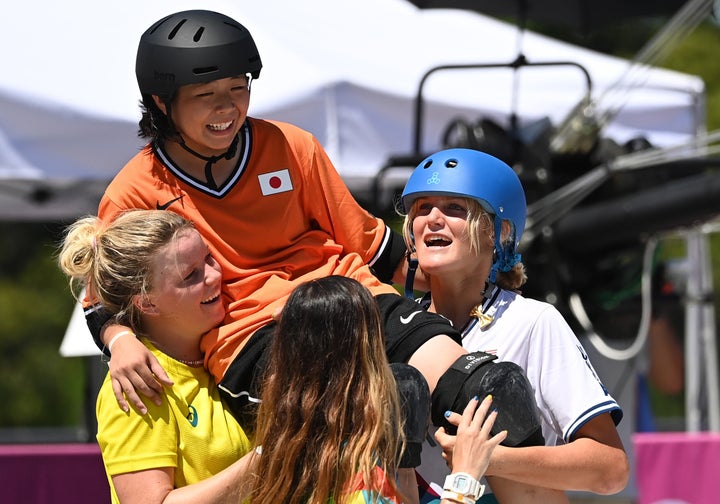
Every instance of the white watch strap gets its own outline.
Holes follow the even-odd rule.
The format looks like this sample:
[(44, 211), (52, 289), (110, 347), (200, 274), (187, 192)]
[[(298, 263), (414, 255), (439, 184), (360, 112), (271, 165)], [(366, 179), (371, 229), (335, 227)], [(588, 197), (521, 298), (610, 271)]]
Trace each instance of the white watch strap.
[[(472, 500), (476, 500), (483, 495), (485, 487), (476, 479), (470, 474), (463, 472), (458, 472), (450, 474), (446, 478), (443, 486), (443, 490), (466, 496)], [(457, 477), (463, 477), (468, 483), (468, 487), (466, 491), (455, 486), (455, 482)]]

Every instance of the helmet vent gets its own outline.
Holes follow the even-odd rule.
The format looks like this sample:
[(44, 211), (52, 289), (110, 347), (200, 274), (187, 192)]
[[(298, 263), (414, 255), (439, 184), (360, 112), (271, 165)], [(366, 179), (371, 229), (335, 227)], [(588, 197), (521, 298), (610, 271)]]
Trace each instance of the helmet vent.
[(203, 34), (205, 29), (204, 27), (200, 27), (197, 31), (193, 37), (193, 40), (194, 42), (198, 42), (201, 38)]
[(184, 19), (178, 23), (170, 32), (168, 35), (168, 39), (171, 40), (176, 36), (178, 32), (186, 22), (187, 20), (188, 19)]
[(455, 159), (450, 159), (445, 162), (445, 166), (448, 168), (456, 168), (458, 165), (458, 161)]
[(430, 160), (427, 160), (423, 167), (425, 169), (429, 168), (433, 163), (432, 159), (428, 159)]
[(209, 74), (215, 72), (216, 72), (220, 69), (216, 66), (212, 66), (210, 67), (206, 67), (194, 68), (192, 71), (194, 75), (202, 75)]

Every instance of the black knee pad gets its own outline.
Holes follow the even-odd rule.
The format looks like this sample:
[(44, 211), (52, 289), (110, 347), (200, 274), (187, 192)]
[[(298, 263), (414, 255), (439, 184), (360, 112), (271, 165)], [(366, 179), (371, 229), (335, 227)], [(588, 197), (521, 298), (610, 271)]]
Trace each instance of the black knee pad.
[(430, 421), (430, 408), (431, 398), (428, 385), (423, 375), (415, 367), (402, 363), (390, 363), (396, 381), (399, 394), (404, 422), (404, 429), (406, 440), (406, 446), (400, 460), (399, 467), (404, 468), (413, 468), (420, 465), (422, 444), (426, 436)]
[(459, 358), (441, 377), (432, 395), (432, 420), (435, 425), (444, 427), (446, 431), (454, 435), (456, 428), (447, 421), (443, 413), (448, 410), (461, 413), (469, 401), (476, 396), (481, 400), (489, 394), (493, 396), (492, 408), (499, 410), (492, 430), (493, 434), (505, 430), (509, 432), (502, 444), (509, 446), (537, 446), (544, 445), (539, 411), (535, 402), (533, 390), (522, 368), (511, 362), (493, 362), (498, 357), (484, 352), (473, 352)]

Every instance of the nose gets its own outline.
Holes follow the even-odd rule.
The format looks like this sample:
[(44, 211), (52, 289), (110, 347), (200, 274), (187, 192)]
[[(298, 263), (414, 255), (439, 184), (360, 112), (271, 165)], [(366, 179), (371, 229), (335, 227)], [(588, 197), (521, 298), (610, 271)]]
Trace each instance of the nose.
[(441, 210), (437, 206), (433, 206), (427, 216), (428, 225), (433, 225), (438, 226), (444, 223), (444, 215)]
[(232, 109), (234, 106), (232, 98), (229, 93), (217, 93), (215, 103), (215, 109), (220, 111)]
[(214, 90), (213, 95), (213, 102), (212, 100), (213, 108), (217, 111), (223, 111), (228, 110), (234, 108), (235, 104), (235, 98), (232, 93), (231, 89), (226, 89), (218, 87), (218, 88)]

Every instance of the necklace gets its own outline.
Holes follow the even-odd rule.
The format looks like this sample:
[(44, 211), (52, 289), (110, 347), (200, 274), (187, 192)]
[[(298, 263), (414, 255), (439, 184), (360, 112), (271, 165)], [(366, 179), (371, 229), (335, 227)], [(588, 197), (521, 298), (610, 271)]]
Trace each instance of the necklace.
[(202, 366), (204, 362), (203, 358), (195, 360), (185, 360), (177, 358), (174, 359), (177, 360), (177, 361), (186, 365), (193, 367), (198, 367)]

